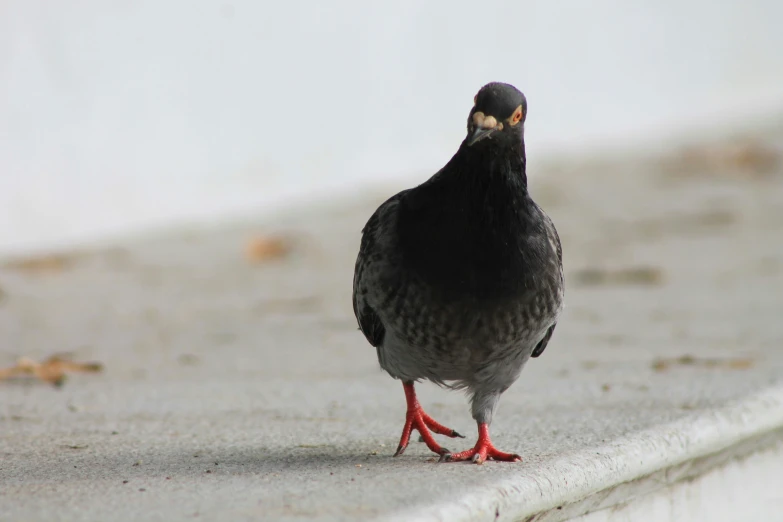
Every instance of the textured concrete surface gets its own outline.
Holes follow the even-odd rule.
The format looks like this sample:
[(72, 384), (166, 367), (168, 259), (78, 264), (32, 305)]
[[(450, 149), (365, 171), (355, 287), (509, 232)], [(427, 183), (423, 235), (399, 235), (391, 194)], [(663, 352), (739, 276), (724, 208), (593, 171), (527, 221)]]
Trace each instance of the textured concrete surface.
[(774, 520), (783, 509), (783, 494), (781, 490), (783, 483), (783, 442), (776, 446), (727, 463), (691, 480), (682, 481), (620, 506), (595, 512), (573, 519), (573, 522), (601, 522), (662, 521), (691, 522), (699, 520), (714, 522), (757, 521)]
[[(123, 241), (121, 245), (76, 253), (46, 267), (6, 264), (0, 271), (0, 365), (10, 365), (18, 355), (40, 359), (54, 352), (72, 351), (76, 359), (101, 361), (107, 369), (100, 375), (73, 375), (60, 390), (31, 381), (0, 382), (0, 520), (364, 520), (371, 519), (512, 520), (549, 509), (546, 520), (578, 515), (626, 499), (595, 494), (648, 475), (688, 463), (755, 439), (774, 444), (783, 423), (783, 172), (777, 152), (761, 153), (756, 142), (733, 155), (716, 146), (650, 160), (562, 161), (535, 172), (532, 191), (561, 231), (567, 274), (567, 308), (546, 354), (528, 365), (519, 381), (503, 396), (492, 433), (499, 448), (523, 454), (523, 463), (436, 464), (421, 444), (413, 444), (402, 458), (392, 458), (402, 425), (405, 406), (401, 386), (378, 370), (375, 353), (356, 329), (350, 303), (352, 270), (361, 226), (382, 197), (369, 196), (317, 209), (299, 210), (264, 222)], [(435, 418), (469, 435), (469, 439), (445, 442), (452, 451), (471, 446), (476, 433), (464, 396), (426, 384), (419, 386), (422, 402)], [(286, 234), (295, 246), (287, 258), (250, 264), (242, 251), (254, 234)]]

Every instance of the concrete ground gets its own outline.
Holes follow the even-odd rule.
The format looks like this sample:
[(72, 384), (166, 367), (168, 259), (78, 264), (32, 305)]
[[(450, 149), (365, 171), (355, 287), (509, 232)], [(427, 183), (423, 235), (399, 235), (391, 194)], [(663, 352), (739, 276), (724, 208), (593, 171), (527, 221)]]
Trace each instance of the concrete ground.
[[(566, 311), (544, 356), (530, 362), (518, 383), (504, 395), (492, 429), (498, 447), (523, 454), (523, 463), (437, 464), (422, 444), (413, 443), (403, 457), (393, 458), (406, 410), (401, 386), (379, 370), (374, 351), (357, 330), (351, 307), (351, 280), (360, 229), (376, 206), (399, 186), (351, 201), (327, 204), (252, 223), (158, 235), (46, 259), (7, 263), (0, 270), (0, 366), (11, 366), (19, 355), (39, 360), (58, 352), (73, 352), (74, 360), (102, 362), (102, 374), (72, 374), (60, 389), (32, 380), (0, 381), (0, 520), (427, 520), (516, 520), (540, 513), (538, 520), (559, 520), (595, 511), (783, 440), (783, 169), (777, 141), (752, 139), (741, 147), (705, 146), (652, 158), (570, 161), (540, 165), (533, 175), (532, 194), (550, 214), (561, 232), (567, 275)], [(418, 387), (423, 405), (436, 419), (468, 435), (468, 439), (444, 442), (454, 452), (472, 446), (476, 432), (464, 395), (423, 384)], [(264, 252), (245, 253), (247, 241), (257, 235), (286, 237), (292, 249), (277, 259), (259, 260)]]

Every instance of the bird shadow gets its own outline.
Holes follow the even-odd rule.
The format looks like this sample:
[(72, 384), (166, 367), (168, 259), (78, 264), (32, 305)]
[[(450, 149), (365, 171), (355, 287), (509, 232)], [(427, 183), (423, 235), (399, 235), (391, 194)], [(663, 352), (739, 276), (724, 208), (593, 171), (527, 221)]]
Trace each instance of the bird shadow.
[(272, 449), (263, 447), (213, 447), (201, 450), (190, 448), (168, 448), (122, 449), (116, 452), (92, 452), (89, 447), (80, 448), (64, 446), (57, 452), (43, 458), (40, 451), (24, 455), (16, 454), (10, 468), (0, 464), (11, 480), (16, 483), (73, 480), (91, 480), (110, 479), (127, 480), (135, 478), (189, 478), (214, 474), (220, 475), (249, 476), (281, 475), (306, 471), (310, 473), (335, 473), (353, 470), (369, 460), (385, 457), (357, 453), (335, 448), (333, 452), (326, 447), (313, 448), (289, 447)]

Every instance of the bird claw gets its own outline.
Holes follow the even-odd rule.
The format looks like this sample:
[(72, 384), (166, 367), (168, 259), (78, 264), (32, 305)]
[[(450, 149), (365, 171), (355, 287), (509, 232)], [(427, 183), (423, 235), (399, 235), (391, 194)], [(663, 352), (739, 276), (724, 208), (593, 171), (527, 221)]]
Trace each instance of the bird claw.
[[(396, 457), (402, 455), (407, 447), (408, 446), (399, 445), (396, 451), (393, 455), (393, 457)], [(440, 454), (442, 459), (444, 455), (451, 455), (450, 451), (446, 448), (442, 447), (440, 447), (439, 451), (435, 452)], [(426, 441), (420, 440), (420, 442), (424, 442)]]
[(440, 462), (448, 462), (469, 461), (480, 465), (488, 460), (492, 461), (517, 462), (522, 460), (521, 455), (502, 452), (491, 446), (490, 447), (474, 448), (461, 453), (444, 455), (441, 458)]
[(465, 461), (470, 461), (477, 464), (482, 464), (487, 460), (513, 462), (522, 461), (521, 456), (517, 454), (502, 452), (495, 447), (490, 440), (488, 426), (485, 424), (480, 424), (479, 429), (479, 438), (473, 448), (459, 453), (454, 454), (442, 455), (440, 462)]
[[(480, 452), (475, 452), (469, 459), (474, 463), (481, 465), (484, 461), (481, 456)], [(450, 462), (454, 461), (452, 453), (443, 453), (438, 461), (440, 463)], [(457, 459), (460, 460), (468, 460), (466, 459)]]
[(394, 456), (402, 455), (407, 447), (409, 442), (411, 433), (414, 428), (420, 432), (419, 442), (424, 442), (431, 451), (440, 455), (448, 452), (448, 450), (438, 445), (430, 431), (431, 430), (436, 433), (452, 437), (461, 436), (454, 431), (443, 427), (435, 422), (425, 413), (419, 409), (418, 411), (409, 412), (400, 442)]
[[(455, 430), (451, 430), (451, 434), (446, 434), (446, 436), (448, 436), (452, 438), (465, 438), (467, 437), (459, 433)], [(420, 435), (419, 435), (418, 440), (419, 444), (425, 442), (424, 437)]]
[(406, 413), (406, 420), (397, 450), (394, 456), (402, 455), (409, 443), (413, 428), (416, 429), (420, 435), (418, 440), (425, 443), (430, 450), (439, 455), (449, 452), (440, 446), (435, 440), (432, 432), (450, 437), (464, 437), (456, 431), (437, 422), (422, 409), (416, 398), (413, 383), (403, 383), (406, 395), (406, 400), (408, 404), (408, 409)]

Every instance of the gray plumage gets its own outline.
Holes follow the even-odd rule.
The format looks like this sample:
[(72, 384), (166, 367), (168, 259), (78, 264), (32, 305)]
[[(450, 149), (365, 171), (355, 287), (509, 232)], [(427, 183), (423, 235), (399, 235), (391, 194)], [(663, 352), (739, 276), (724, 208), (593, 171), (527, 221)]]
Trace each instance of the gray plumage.
[[(378, 208), (364, 227), (353, 282), (353, 308), (363, 334), (376, 349), (381, 367), (393, 377), (404, 382), (428, 381), (470, 392), (473, 416), (478, 423), (490, 423), (500, 395), (517, 379), (529, 358), (541, 355), (552, 336), (563, 305), (564, 288), (561, 245), (554, 224), (528, 194), (523, 127), (528, 105), (522, 93), (507, 84), (491, 83), (481, 89), (468, 119), (468, 135), (455, 155), (436, 175), (417, 187), (397, 193)], [(489, 114), (502, 124), (486, 133), (479, 126)], [(522, 108), (522, 117), (516, 126), (512, 118)]]

